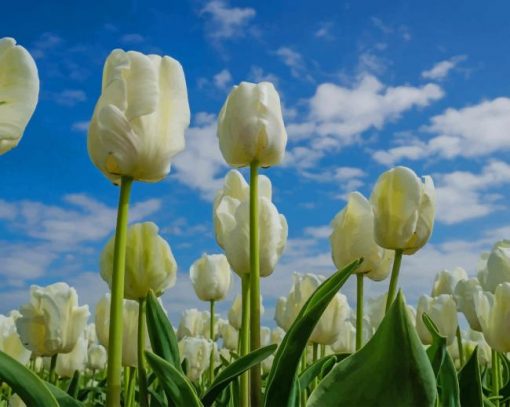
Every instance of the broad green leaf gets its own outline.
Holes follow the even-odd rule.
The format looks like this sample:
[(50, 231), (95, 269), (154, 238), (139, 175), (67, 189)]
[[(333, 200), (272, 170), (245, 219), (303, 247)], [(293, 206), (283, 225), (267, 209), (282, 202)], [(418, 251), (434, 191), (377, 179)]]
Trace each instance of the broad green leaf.
[(58, 407), (59, 406), (54, 396), (39, 377), (16, 360), (0, 350), (0, 381), (7, 383), (12, 389), (28, 406)]
[(210, 387), (202, 398), (202, 403), (206, 406), (212, 405), (215, 400), (226, 386), (233, 380), (247, 370), (261, 362), (272, 354), (276, 349), (278, 345), (270, 345), (256, 350), (234, 361), (219, 373)]
[(283, 339), (278, 349), (274, 359), (272, 368), (268, 376), (265, 399), (265, 407), (279, 407), (288, 406), (293, 384), (300, 360), (301, 356), (310, 336), (323, 313), (334, 296), (361, 263), (361, 259), (350, 264), (342, 270), (335, 273), (320, 285), (311, 296), (300, 311), (295, 320)]
[(71, 397), (76, 398), (79, 390), (80, 373), (77, 369), (74, 373), (72, 378), (69, 384), (67, 392)]
[(435, 324), (429, 316), (425, 312), (422, 316), (423, 321), (425, 325), (431, 334), (433, 339), (433, 343), (428, 347), (426, 351), (437, 379), (439, 373), (447, 352), (446, 345), (446, 338), (442, 337), (439, 333), (437, 328)]
[(322, 358), (318, 360), (314, 363), (306, 368), (303, 372), (299, 377), (299, 380), (301, 389), (306, 389), (315, 378), (323, 372), (323, 368), (329, 365), (334, 365), (336, 361), (336, 355), (331, 355)]
[(468, 361), (460, 371), (458, 375), (459, 379), (460, 395), (460, 402), (462, 407), (479, 407), (483, 406), (482, 384), (481, 383), (480, 371), (478, 363), (478, 346), (472, 353)]
[(434, 406), (436, 398), (436, 385), (435, 376), (427, 355), (415, 330), (409, 320), (402, 293), (400, 292), (376, 332), (366, 345), (357, 352), (337, 364), (312, 393), (306, 405), (312, 407), (335, 406)]
[(179, 352), (177, 340), (174, 330), (161, 305), (152, 291), (147, 295), (146, 314), (147, 327), (150, 339), (152, 349), (154, 353), (172, 364), (176, 368), (182, 372)]
[(194, 389), (193, 385), (189, 382), (188, 378), (181, 373), (176, 367), (164, 359), (149, 351), (145, 351), (147, 361), (156, 375), (167, 396), (176, 406), (197, 407), (201, 407), (202, 405)]
[(78, 400), (74, 398), (66, 392), (58, 387), (48, 382), (44, 382), (46, 386), (56, 399), (59, 407), (82, 407), (85, 405)]

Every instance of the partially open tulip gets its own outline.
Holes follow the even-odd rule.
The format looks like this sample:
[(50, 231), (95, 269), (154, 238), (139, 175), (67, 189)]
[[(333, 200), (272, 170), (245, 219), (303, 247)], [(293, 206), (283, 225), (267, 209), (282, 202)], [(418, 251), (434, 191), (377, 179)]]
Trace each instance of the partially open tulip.
[(197, 309), (193, 308), (191, 309), (187, 309), (183, 311), (178, 327), (176, 336), (179, 340), (187, 336), (192, 337), (202, 336), (203, 332), (208, 329), (208, 318), (203, 316), (205, 314)]
[[(127, 233), (127, 244), (124, 298), (134, 300), (138, 300), (147, 296), (149, 290), (153, 290), (155, 294), (159, 296), (168, 288), (175, 284), (177, 265), (169, 245), (158, 233), (158, 226), (151, 222), (136, 223), (130, 226)], [(112, 281), (113, 262), (114, 254), (115, 236), (113, 236), (103, 250), (100, 260), (101, 276), (111, 288)]]
[(170, 171), (171, 159), (185, 147), (184, 132), (189, 125), (190, 117), (186, 85), (183, 70), (179, 62), (167, 56), (145, 55), (139, 52), (114, 49), (105, 62), (101, 95), (96, 105), (88, 133), (88, 151), (92, 160), (108, 179), (118, 184), (122, 175), (139, 181), (156, 182), (165, 177)]
[(32, 286), (30, 292), (30, 303), (21, 306), (19, 310), (22, 316), (16, 320), (16, 327), (24, 345), (37, 356), (52, 356), (58, 353), (67, 353), (72, 351), (83, 332), (90, 314), (88, 305), (78, 306), (78, 297), (75, 289), (62, 282), (59, 282), (46, 287)]
[(253, 162), (257, 162), (258, 166), (265, 167), (273, 166), (281, 162), (283, 158), (287, 141), (287, 136), (283, 120), (279, 95), (272, 84), (268, 82), (262, 82), (258, 84), (244, 82), (233, 88), (219, 114), (218, 121), (218, 137), (221, 151), (226, 162), (233, 167), (241, 167), (248, 166)]
[(375, 240), (381, 247), (394, 250), (402, 250), (404, 254), (412, 254), (424, 246), (432, 233), (435, 214), (435, 192), (432, 178), (428, 176), (423, 177), (423, 182), (411, 169), (404, 167), (396, 167), (382, 174), (377, 181), (370, 198), (374, 212), (374, 222)]
[(226, 257), (222, 254), (210, 255), (204, 254), (201, 258), (195, 261), (190, 268), (190, 275), (194, 290), (200, 300), (205, 301), (216, 301), (223, 300), (226, 296), (230, 288), (231, 280), (231, 273), (230, 266)]
[(75, 371), (83, 372), (85, 369), (88, 357), (88, 351), (87, 353), (88, 343), (87, 338), (83, 334), (79, 337), (75, 346), (71, 352), (64, 354), (59, 355), (57, 359), (56, 364), (55, 371), (59, 377), (72, 378)]
[(434, 281), (432, 290), (431, 295), (433, 297), (443, 294), (454, 294), (455, 287), (459, 281), (464, 280), (468, 278), (466, 271), (462, 267), (457, 267), (450, 271), (446, 269), (441, 271), (437, 273)]
[(497, 286), (502, 283), (510, 282), (510, 240), (503, 240), (496, 243), (493, 247), (490, 253), (481, 260), (481, 270), (479, 270), (478, 275), (479, 280), (482, 287), (485, 291), (495, 292)]
[(87, 367), (92, 370), (101, 370), (105, 368), (107, 360), (107, 352), (105, 347), (99, 344), (90, 344), (88, 350)]
[(208, 369), (210, 362), (210, 355), (213, 349), (213, 342), (207, 339), (198, 337), (186, 337), (179, 341), (179, 349), (181, 357), (181, 361), (187, 360), (187, 369), (186, 373), (188, 378), (193, 382), (197, 382), (203, 373)]
[(422, 318), (423, 314), (426, 313), (436, 325), (440, 335), (446, 337), (447, 344), (451, 344), (454, 340), (456, 336), (456, 332), (458, 324), (456, 304), (452, 295), (443, 294), (436, 297), (430, 297), (426, 295), (422, 295), (419, 300), (417, 308), (416, 325), (416, 329), (420, 338), (424, 344), (432, 344), (432, 336), (425, 325)]
[(382, 248), (374, 241), (374, 228), (372, 207), (367, 199), (359, 192), (349, 193), (347, 205), (335, 217), (332, 223), (332, 233), (330, 236), (330, 242), (333, 261), (338, 270), (342, 269), (354, 261), (363, 258), (361, 265), (357, 268), (355, 272), (364, 274), (371, 279), (376, 281), (385, 279), (389, 273), (392, 260), (393, 260), (393, 252)]
[(22, 315), (16, 310), (10, 312), (9, 316), (0, 315), (0, 351), (4, 352), (25, 366), (30, 359), (31, 353), (23, 344), (17, 332), (15, 322)]
[(455, 300), (457, 304), (457, 310), (463, 313), (472, 330), (479, 331), (482, 329), (476, 312), (475, 297), (477, 297), (479, 292), (483, 291), (477, 278), (471, 278), (469, 279), (464, 279), (457, 282), (454, 292)]
[(7, 37), (0, 39), (0, 155), (8, 151), (17, 146), (30, 119), (35, 109), (37, 103), (39, 92), (39, 79), (36, 65), (33, 59), (26, 49), (21, 46), (16, 45), (16, 41), (12, 38)]

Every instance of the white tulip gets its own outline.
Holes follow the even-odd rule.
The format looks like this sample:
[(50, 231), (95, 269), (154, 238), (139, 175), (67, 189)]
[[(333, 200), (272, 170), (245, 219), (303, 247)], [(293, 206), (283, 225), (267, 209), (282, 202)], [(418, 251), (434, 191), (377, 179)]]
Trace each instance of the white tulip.
[(489, 254), (481, 258), (480, 260), (478, 276), (482, 288), (486, 291), (495, 292), (497, 286), (502, 283), (510, 282), (510, 240), (503, 240), (496, 243)]
[(18, 394), (14, 394), (14, 395), (10, 397), (8, 406), (11, 407), (27, 407), (26, 405)]
[(87, 367), (92, 370), (101, 370), (106, 367), (107, 359), (107, 352), (105, 347), (99, 344), (93, 344), (89, 346), (88, 351)]
[(78, 339), (77, 343), (73, 349), (70, 353), (63, 354), (59, 354), (56, 362), (55, 371), (59, 377), (64, 377), (69, 378), (73, 377), (75, 371), (83, 372), (85, 369), (88, 357), (87, 348), (88, 350), (88, 341), (83, 333)]
[(287, 297), (279, 297), (276, 302), (274, 319), (279, 327), (285, 331), (289, 329), (293, 321), (289, 319), (290, 315), (286, 312), (287, 302)]
[(477, 278), (471, 278), (469, 279), (460, 280), (456, 285), (454, 292), (455, 300), (457, 304), (457, 310), (463, 313), (472, 329), (476, 331), (481, 331), (481, 326), (476, 312), (475, 301), (475, 297), (478, 296), (478, 293), (483, 291)]
[(466, 271), (462, 267), (457, 267), (450, 271), (445, 269), (437, 273), (434, 281), (432, 290), (431, 295), (433, 297), (443, 294), (454, 294), (455, 287), (459, 281), (464, 280), (468, 278)]
[(282, 341), (285, 335), (285, 331), (281, 328), (279, 327), (275, 327), (271, 332), (271, 343), (279, 345)]
[(424, 344), (432, 344), (432, 336), (428, 330), (422, 318), (423, 314), (426, 313), (436, 325), (440, 335), (446, 338), (448, 346), (454, 341), (458, 324), (456, 304), (452, 295), (443, 294), (436, 297), (430, 297), (426, 295), (421, 296), (418, 303), (416, 321), (416, 329), (420, 338)]
[[(242, 321), (242, 298), (239, 293), (235, 298), (228, 313), (228, 321), (235, 329), (240, 330)], [(265, 311), (263, 304), (263, 300), (261, 295), (260, 300), (260, 315), (262, 316)]]
[(243, 82), (233, 88), (221, 110), (218, 117), (218, 134), (220, 149), (226, 162), (233, 167), (243, 167), (255, 162), (262, 167), (274, 166), (282, 161), (287, 141), (287, 136), (283, 120), (279, 95), (272, 84), (268, 82), (262, 82), (257, 84)]
[(271, 329), (268, 327), (264, 327), (263, 325), (260, 329), (260, 346), (267, 346), (271, 344)]
[(191, 337), (185, 337), (179, 341), (179, 349), (181, 357), (181, 363), (185, 358), (187, 361), (187, 377), (194, 382), (198, 381), (203, 373), (208, 369), (210, 362), (210, 355), (213, 348), (213, 342), (205, 338)]
[(271, 355), (262, 361), (261, 365), (262, 369), (262, 373), (265, 375), (269, 374), (269, 373), (271, 370), (274, 360), (274, 354)]
[[(158, 234), (158, 226), (151, 222), (133, 224), (128, 228), (127, 235), (124, 298), (134, 300), (138, 300), (147, 296), (149, 290), (153, 290), (157, 296), (161, 295), (165, 290), (175, 285), (177, 265), (169, 244)], [(106, 281), (111, 289), (112, 279), (115, 239), (114, 235), (103, 249), (100, 260), (101, 277)]]
[(0, 39), (0, 156), (17, 146), (34, 111), (38, 100), (39, 90), (39, 80), (37, 68), (33, 59), (26, 49), (21, 46), (16, 45), (16, 41), (12, 38), (7, 37)]
[(205, 331), (209, 329), (207, 322), (208, 322), (208, 318), (204, 318), (203, 312), (197, 309), (193, 308), (194, 309), (187, 309), (183, 311), (178, 327), (177, 332), (177, 337), (179, 340), (187, 336), (192, 337), (196, 337), (201, 336)]
[(237, 351), (238, 347), (239, 337), (239, 332), (231, 325), (227, 321), (223, 321), (219, 325), (219, 329), (220, 335), (223, 341), (223, 347), (233, 351)]
[(20, 306), (20, 312), (23, 316), (16, 320), (16, 327), (24, 345), (37, 356), (52, 356), (58, 353), (67, 353), (72, 351), (85, 328), (90, 313), (88, 305), (78, 306), (78, 297), (75, 289), (62, 282), (43, 287), (32, 286), (30, 292), (30, 303)]
[(204, 254), (201, 258), (195, 261), (190, 268), (190, 276), (195, 292), (200, 300), (205, 301), (219, 301), (224, 299), (228, 293), (231, 283), (231, 273), (230, 266), (226, 257), (221, 254), (210, 255)]
[(357, 268), (355, 272), (364, 274), (371, 279), (376, 281), (385, 279), (389, 273), (394, 253), (379, 246), (374, 239), (374, 224), (372, 207), (367, 199), (359, 192), (349, 193), (347, 205), (335, 217), (331, 225), (333, 230), (330, 239), (331, 250), (334, 264), (339, 271), (354, 261), (363, 258), (361, 265)]
[(351, 321), (346, 320), (342, 325), (338, 336), (335, 342), (331, 346), (331, 347), (335, 353), (354, 353), (356, 348), (356, 329)]
[(21, 315), (18, 311), (12, 310), (9, 316), (0, 315), (0, 351), (4, 352), (25, 366), (30, 361), (31, 351), (25, 348), (18, 334), (15, 322)]
[(382, 174), (377, 181), (370, 198), (374, 212), (374, 222), (375, 240), (381, 247), (394, 250), (402, 250), (404, 254), (412, 254), (424, 246), (432, 233), (435, 214), (435, 191), (432, 178), (428, 176), (423, 177), (423, 182), (411, 169), (404, 167), (396, 167)]
[(171, 159), (185, 147), (184, 132), (189, 125), (190, 117), (186, 85), (183, 71), (179, 62), (167, 56), (147, 55), (137, 52), (117, 49), (112, 51), (105, 62), (101, 95), (96, 105), (88, 133), (88, 152), (92, 160), (108, 179), (117, 184), (123, 175), (140, 181), (156, 182), (164, 178), (170, 171)]

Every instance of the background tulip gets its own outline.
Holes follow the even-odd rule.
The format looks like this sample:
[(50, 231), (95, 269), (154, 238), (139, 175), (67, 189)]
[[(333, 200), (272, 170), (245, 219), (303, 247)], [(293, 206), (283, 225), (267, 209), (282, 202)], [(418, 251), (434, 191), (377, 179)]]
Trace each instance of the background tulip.
[(96, 105), (88, 133), (88, 151), (92, 160), (108, 179), (118, 184), (122, 175), (140, 181), (157, 182), (169, 174), (172, 157), (183, 150), (185, 145), (184, 132), (189, 125), (190, 117), (186, 85), (183, 71), (179, 62), (167, 56), (147, 55), (138, 52), (116, 49), (108, 56), (104, 68), (101, 95)]
[(480, 269), (478, 273), (478, 278), (482, 287), (486, 291), (495, 292), (497, 286), (502, 283), (510, 282), (510, 240), (503, 240), (496, 243), (489, 254), (485, 256), (481, 259)]
[(204, 318), (203, 312), (193, 308), (194, 309), (186, 309), (182, 314), (177, 331), (177, 337), (179, 340), (187, 336), (192, 337), (202, 336), (203, 332), (207, 330), (207, 326), (208, 318), (206, 317)]
[(258, 84), (244, 82), (233, 88), (218, 116), (218, 136), (221, 151), (226, 162), (233, 167), (240, 167), (247, 166), (254, 162), (263, 167), (273, 166), (281, 162), (283, 158), (287, 140), (287, 136), (283, 120), (279, 96), (272, 84), (268, 82), (262, 82)]
[(92, 343), (94, 344), (89, 345), (88, 350), (87, 367), (92, 370), (101, 370), (106, 367), (107, 359), (107, 352), (105, 347), (99, 344)]
[(223, 347), (236, 352), (238, 348), (239, 334), (238, 330), (236, 329), (226, 321), (222, 321), (219, 325), (219, 329), (220, 335), (223, 341)]
[(231, 283), (231, 273), (230, 266), (226, 257), (222, 254), (210, 255), (204, 254), (201, 258), (195, 261), (190, 268), (190, 275), (194, 290), (200, 300), (205, 301), (216, 301), (223, 300), (228, 293)]
[(204, 372), (208, 369), (210, 361), (210, 355), (213, 349), (213, 342), (205, 338), (191, 337), (186, 337), (179, 341), (179, 348), (181, 356), (181, 361), (187, 360), (187, 369), (186, 373), (189, 379), (194, 382), (198, 381)]
[(81, 334), (75, 346), (71, 352), (64, 354), (62, 354), (57, 358), (55, 370), (59, 377), (72, 378), (75, 371), (84, 372), (88, 358), (88, 342), (84, 334)]
[(481, 331), (481, 326), (477, 314), (475, 304), (475, 297), (477, 297), (479, 292), (483, 292), (479, 282), (476, 278), (469, 278), (471, 279), (459, 280), (455, 287), (454, 295), (457, 306), (457, 310), (463, 313), (472, 330)]
[(9, 316), (0, 315), (0, 351), (4, 352), (25, 366), (30, 359), (31, 353), (23, 344), (18, 334), (16, 327), (15, 320), (22, 316), (18, 311), (12, 310)]
[(454, 294), (455, 287), (459, 281), (464, 280), (468, 278), (466, 271), (461, 267), (457, 267), (450, 271), (445, 269), (439, 272), (436, 276), (434, 281), (432, 290), (431, 295), (433, 297), (443, 294)]
[(420, 338), (424, 344), (432, 344), (432, 337), (425, 324), (423, 321), (423, 314), (426, 313), (436, 325), (440, 335), (446, 337), (447, 344), (451, 344), (455, 340), (458, 323), (456, 305), (454, 298), (450, 295), (443, 294), (436, 297), (430, 297), (426, 295), (422, 295), (419, 300), (417, 308), (416, 325), (416, 329)]
[[(228, 321), (235, 329), (239, 330), (241, 327), (241, 321), (242, 317), (241, 313), (242, 309), (242, 296), (238, 294), (235, 298), (228, 312)], [(261, 315), (263, 315), (265, 310), (262, 301), (262, 296), (261, 298)]]
[[(158, 234), (159, 228), (152, 222), (136, 223), (129, 227), (127, 235), (127, 246), (124, 293), (124, 298), (128, 299), (137, 300), (145, 298), (151, 289), (158, 297), (168, 288), (175, 284), (177, 265), (169, 244)], [(100, 261), (101, 277), (111, 286), (112, 282), (113, 260), (114, 254), (115, 236), (113, 236), (103, 250)]]
[(8, 151), (17, 146), (34, 111), (38, 100), (39, 90), (39, 80), (37, 68), (33, 59), (26, 49), (21, 46), (16, 45), (16, 41), (12, 38), (7, 37), (0, 40), (0, 155)]

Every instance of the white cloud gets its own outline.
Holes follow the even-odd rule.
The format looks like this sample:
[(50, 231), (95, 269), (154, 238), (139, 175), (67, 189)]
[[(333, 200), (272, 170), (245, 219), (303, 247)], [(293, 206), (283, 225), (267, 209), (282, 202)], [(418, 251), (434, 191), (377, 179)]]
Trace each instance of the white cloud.
[(78, 121), (73, 123), (71, 127), (71, 130), (77, 132), (87, 132), (89, 127), (90, 122), (87, 120), (85, 121)]
[(331, 33), (331, 29), (333, 28), (333, 23), (331, 22), (322, 22), (319, 26), (319, 28), (314, 32), (314, 36), (321, 39), (330, 40), (334, 39), (334, 37)]
[(304, 235), (307, 236), (311, 237), (315, 239), (328, 239), (331, 234), (332, 230), (330, 226), (328, 225), (324, 225), (326, 226), (316, 226), (306, 227), (304, 230)]
[(63, 42), (62, 38), (55, 34), (50, 32), (45, 32), (33, 43), (33, 47), (31, 49), (31, 55), (36, 59), (40, 59), (45, 57), (48, 50), (50, 50), (62, 44)]
[(257, 66), (251, 66), (248, 75), (248, 79), (252, 81), (257, 83), (260, 82), (265, 81), (273, 83), (275, 86), (279, 82), (278, 78), (275, 74), (266, 72), (261, 67)]
[(86, 94), (83, 90), (73, 89), (65, 89), (65, 90), (51, 95), (52, 100), (56, 103), (62, 106), (68, 107), (72, 107), (81, 102), (83, 102), (87, 99)]
[(232, 80), (232, 76), (228, 69), (224, 69), (221, 71), (213, 76), (213, 82), (216, 87), (220, 89), (225, 89), (231, 84)]
[(444, 60), (437, 63), (429, 69), (422, 72), (421, 75), (423, 78), (433, 80), (442, 80), (446, 78), (450, 71), (456, 67), (461, 61), (465, 60), (466, 56), (462, 55), (458, 55), (460, 56), (455, 56), (447, 60)]
[(141, 34), (135, 33), (127, 33), (129, 34), (125, 34), (120, 38), (120, 42), (127, 45), (134, 45), (139, 44), (145, 41), (145, 39)]
[(274, 52), (290, 70), (292, 76), (296, 78), (309, 80), (313, 80), (310, 75), (306, 74), (306, 66), (302, 55), (296, 51), (288, 47), (281, 47)]

